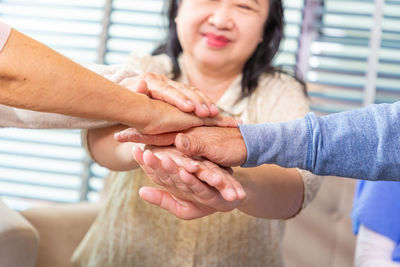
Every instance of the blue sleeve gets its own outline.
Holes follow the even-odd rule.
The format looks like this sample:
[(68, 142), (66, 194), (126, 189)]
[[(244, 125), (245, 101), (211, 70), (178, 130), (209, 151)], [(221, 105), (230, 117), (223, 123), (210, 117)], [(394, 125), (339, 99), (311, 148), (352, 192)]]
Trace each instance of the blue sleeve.
[(275, 164), (285, 167), (296, 167), (308, 170), (319, 175), (331, 175), (372, 180), (400, 180), (400, 102), (391, 104), (372, 105), (366, 108), (319, 117), (312, 113), (306, 115), (303, 119), (282, 123), (274, 123), (255, 125), (243, 125), (239, 126), (247, 147), (248, 157), (244, 167), (249, 167), (264, 164)]

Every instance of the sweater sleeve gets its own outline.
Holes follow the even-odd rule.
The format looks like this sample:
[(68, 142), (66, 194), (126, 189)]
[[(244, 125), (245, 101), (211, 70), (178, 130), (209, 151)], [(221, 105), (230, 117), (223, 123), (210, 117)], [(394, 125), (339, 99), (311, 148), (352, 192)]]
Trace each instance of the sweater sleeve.
[(0, 52), (1, 52), (7, 41), (10, 33), (11, 32), (11, 28), (8, 25), (1, 22), (0, 23)]
[(296, 167), (308, 170), (319, 175), (331, 175), (372, 180), (400, 180), (400, 102), (390, 104), (372, 105), (366, 108), (320, 117), (310, 113), (301, 119), (285, 123), (279, 123), (255, 125), (241, 125), (240, 129), (246, 144), (248, 156), (245, 167), (255, 166), (266, 163), (275, 164), (285, 167)]

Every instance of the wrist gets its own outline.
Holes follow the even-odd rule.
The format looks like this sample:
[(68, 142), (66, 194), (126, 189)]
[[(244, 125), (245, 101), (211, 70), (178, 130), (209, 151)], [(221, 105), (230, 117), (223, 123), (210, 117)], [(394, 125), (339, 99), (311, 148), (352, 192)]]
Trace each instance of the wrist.
[(146, 95), (132, 92), (128, 92), (131, 94), (132, 101), (128, 101), (130, 108), (122, 107), (123, 111), (122, 109), (119, 113), (121, 117), (120, 119), (122, 124), (133, 127), (139, 131), (141, 131), (151, 124), (152, 121), (155, 116), (154, 113), (157, 113), (157, 109), (155, 101), (151, 99)]

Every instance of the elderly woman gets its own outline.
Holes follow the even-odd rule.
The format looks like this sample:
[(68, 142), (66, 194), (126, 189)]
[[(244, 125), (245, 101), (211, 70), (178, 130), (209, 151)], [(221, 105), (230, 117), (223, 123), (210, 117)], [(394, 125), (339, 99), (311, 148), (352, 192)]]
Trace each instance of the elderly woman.
[[(295, 216), (313, 199), (318, 190), (321, 179), (305, 171), (281, 168), (277, 166), (267, 165), (249, 169), (236, 168), (233, 175), (242, 183), (247, 195), (246, 199), (240, 202), (236, 209), (230, 212), (213, 214), (197, 220), (183, 221), (166, 212), (139, 199), (136, 192), (143, 186), (156, 186), (138, 166), (137, 162), (132, 159), (131, 151), (135, 143), (117, 143), (112, 135), (124, 126), (89, 131), (87, 137), (89, 150), (94, 160), (110, 169), (126, 171), (113, 173), (114, 179), (108, 204), (83, 241), (74, 259), (77, 266), (93, 265), (100, 266), (256, 266), (283, 266), (281, 247), (285, 219)], [(166, 43), (157, 49), (154, 56), (132, 56), (131, 63), (136, 71), (154, 71), (195, 87), (209, 96), (217, 105), (221, 113), (241, 119), (246, 123), (256, 123), (285, 121), (301, 117), (309, 111), (304, 85), (294, 78), (273, 69), (271, 62), (277, 51), (283, 34), (283, 8), (281, 0), (186, 0), (178, 1), (172, 0), (169, 9), (169, 34)], [(174, 148), (165, 148), (164, 152), (174, 158)], [(119, 206), (125, 212), (116, 212), (113, 206)], [(99, 235), (108, 236), (98, 244)], [(115, 217), (110, 222), (105, 223), (111, 217)], [(115, 196), (125, 196), (123, 200)], [(123, 226), (124, 219), (128, 225)]]

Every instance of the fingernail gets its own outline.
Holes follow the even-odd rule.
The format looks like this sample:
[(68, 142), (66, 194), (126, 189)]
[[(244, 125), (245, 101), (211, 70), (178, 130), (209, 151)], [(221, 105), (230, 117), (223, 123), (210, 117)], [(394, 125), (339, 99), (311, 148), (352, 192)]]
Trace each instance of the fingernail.
[(188, 149), (189, 147), (189, 142), (187, 137), (183, 136), (181, 138), (182, 144), (185, 149)]
[(218, 107), (214, 104), (212, 104), (211, 107), (212, 110), (216, 112), (220, 112), (219, 111)]
[(114, 134), (114, 137), (117, 138), (124, 138), (126, 134), (122, 131), (123, 132), (118, 132)]
[(198, 167), (199, 165), (200, 164), (194, 161), (192, 161), (191, 164), (193, 166)]
[(202, 104), (201, 107), (202, 109), (208, 112), (209, 112), (208, 106), (206, 104)]
[(243, 199), (246, 195), (246, 194), (243, 188), (238, 188), (237, 191), (238, 194), (240, 199)]
[(234, 190), (230, 188), (227, 190), (227, 195), (229, 198), (229, 200), (235, 200), (237, 196)]
[(193, 106), (194, 105), (192, 101), (188, 100), (186, 102), (187, 107), (188, 106)]

